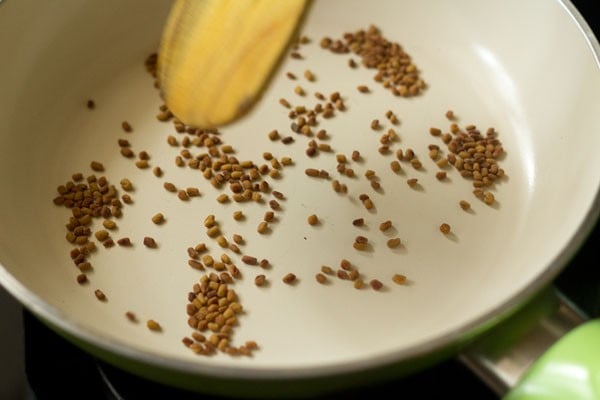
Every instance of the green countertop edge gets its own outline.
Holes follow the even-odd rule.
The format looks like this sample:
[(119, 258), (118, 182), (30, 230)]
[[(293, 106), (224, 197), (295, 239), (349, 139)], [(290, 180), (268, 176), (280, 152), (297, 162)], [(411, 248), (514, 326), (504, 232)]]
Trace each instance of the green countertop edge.
[(595, 319), (584, 323), (567, 334), (552, 346), (537, 360), (514, 388), (502, 400), (600, 400), (600, 319)]

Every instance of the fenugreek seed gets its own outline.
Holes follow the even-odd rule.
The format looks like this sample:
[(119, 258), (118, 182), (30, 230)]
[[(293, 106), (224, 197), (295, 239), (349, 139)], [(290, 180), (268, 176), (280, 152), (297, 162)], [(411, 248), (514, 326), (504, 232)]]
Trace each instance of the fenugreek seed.
[(90, 110), (95, 108), (95, 102), (92, 100), (87, 100), (86, 105), (87, 108), (90, 109)]
[(439, 128), (431, 127), (429, 131), (432, 136), (440, 136), (442, 132)]
[(354, 281), (353, 285), (355, 289), (362, 289), (364, 286), (364, 281), (361, 279), (359, 278)]
[(390, 248), (396, 248), (401, 245), (401, 239), (396, 237), (396, 238), (389, 239), (387, 242), (387, 246)]
[(277, 210), (281, 208), (280, 207), (279, 203), (275, 200), (271, 200), (269, 201), (269, 205), (273, 210)]
[(334, 270), (329, 266), (324, 265), (322, 266), (321, 267), (321, 272), (325, 274), (330, 275), (334, 274)]
[(163, 185), (164, 189), (170, 192), (176, 192), (177, 190), (176, 186), (172, 183), (170, 182), (165, 182)]
[(189, 197), (186, 191), (186, 190), (181, 189), (177, 191), (177, 196), (180, 200), (185, 201), (189, 200)]
[(346, 259), (342, 259), (340, 262), (340, 267), (344, 270), (349, 271), (353, 269), (352, 267), (352, 263), (348, 260)]
[(358, 227), (363, 226), (364, 226), (364, 219), (362, 218), (356, 218), (358, 219), (354, 219), (352, 222), (353, 225)]
[(304, 72), (304, 76), (307, 80), (312, 82), (313, 81), (315, 80), (315, 77), (311, 70), (305, 70)]
[(445, 114), (446, 118), (449, 120), (454, 120), (455, 118), (454, 112), (452, 110), (448, 110)]
[(101, 301), (106, 301), (106, 296), (103, 292), (102, 290), (98, 289), (97, 288), (94, 292), (96, 298)]
[(82, 285), (88, 282), (88, 279), (86, 274), (82, 273), (80, 274), (78, 274), (76, 278), (78, 284)]
[(460, 207), (464, 210), (466, 211), (470, 209), (471, 207), (470, 203), (469, 202), (464, 200), (460, 200), (459, 203)]
[(495, 200), (494, 195), (490, 192), (485, 192), (484, 196), (483, 197), (483, 201), (488, 205), (489, 205), (493, 204)]
[(436, 178), (441, 181), (442, 180), (446, 179), (447, 175), (445, 171), (438, 171), (436, 174)]
[(98, 230), (100, 231), (96, 231), (94, 234), (97, 240), (101, 242), (105, 240), (105, 239), (109, 237), (109, 232), (105, 230)]
[(356, 162), (360, 161), (361, 157), (360, 152), (358, 150), (354, 150), (351, 155), (351, 159)]
[(267, 233), (269, 231), (269, 227), (267, 222), (266, 221), (262, 221), (258, 224), (257, 228), (257, 232), (261, 234)]
[(162, 213), (156, 213), (152, 218), (152, 222), (156, 224), (161, 224), (165, 221), (164, 216)]
[(207, 231), (207, 235), (212, 238), (216, 238), (216, 237), (221, 234), (219, 226), (215, 225), (216, 226), (211, 226)]
[(198, 261), (193, 259), (189, 259), (188, 261), (188, 265), (192, 268), (199, 270), (204, 270), (204, 266)]
[(383, 283), (377, 279), (372, 279), (369, 283), (372, 289), (378, 291), (382, 289), (383, 287)]
[(370, 125), (371, 129), (376, 130), (380, 129), (381, 127), (378, 119), (373, 119), (375, 120), (372, 120)]
[(411, 187), (416, 187), (416, 186), (418, 183), (418, 179), (416, 178), (409, 178), (411, 179), (407, 179), (407, 184)]
[(338, 270), (336, 273), (337, 277), (340, 279), (344, 280), (348, 280), (349, 278), (349, 277), (348, 273), (344, 270)]
[(154, 238), (146, 236), (145, 238), (144, 236), (143, 243), (144, 245), (149, 248), (156, 248), (157, 246), (157, 244)]
[(131, 322), (137, 322), (137, 318), (135, 314), (131, 311), (127, 311), (125, 314), (125, 317)]
[(133, 245), (132, 244), (130, 238), (126, 237), (124, 237), (119, 239), (118, 238), (117, 243), (120, 247), (121, 246), (125, 247)]
[(136, 167), (140, 169), (145, 169), (149, 167), (148, 161), (146, 160), (137, 160), (135, 163)]
[(368, 243), (366, 243), (354, 242), (353, 245), (354, 249), (361, 251), (367, 250), (368, 246)]
[(93, 171), (100, 172), (104, 171), (104, 167), (102, 163), (97, 161), (92, 161), (90, 164), (90, 166)]
[(313, 214), (307, 218), (307, 220), (309, 225), (315, 225), (319, 223), (319, 219), (317, 215)]
[(291, 108), (291, 104), (285, 99), (284, 98), (280, 98), (279, 101), (279, 103), (283, 106), (287, 108)]
[(412, 158), (410, 161), (411, 164), (414, 169), (418, 169), (417, 170), (422, 168), (422, 163), (416, 158)]
[(326, 283), (328, 279), (327, 278), (323, 273), (317, 273), (315, 276), (316, 281), (321, 284), (322, 284)]
[(287, 136), (282, 139), (282, 143), (286, 144), (290, 144), (294, 142), (294, 138), (291, 136)]
[(450, 225), (446, 223), (442, 223), (439, 228), (442, 233), (445, 234), (449, 234), (451, 230), (451, 229)]
[(380, 224), (379, 228), (382, 232), (386, 231), (392, 227), (392, 223), (390, 220), (386, 220)]
[(407, 277), (401, 274), (394, 274), (392, 277), (392, 281), (397, 284), (400, 285), (406, 284), (407, 282)]
[(287, 273), (282, 279), (283, 282), (287, 284), (292, 284), (296, 279), (296, 275), (292, 273)]
[(257, 258), (252, 256), (245, 255), (241, 257), (242, 262), (243, 262), (248, 265), (257, 265), (258, 263), (258, 262)]
[(220, 194), (217, 198), (217, 201), (220, 203), (225, 203), (229, 201), (230, 199), (228, 195), (223, 193), (224, 194)]
[(266, 281), (266, 276), (262, 274), (255, 277), (255, 285), (260, 287), (261, 286), (265, 285)]
[(269, 132), (268, 136), (270, 140), (274, 141), (279, 139), (280, 137), (279, 132), (277, 130), (273, 130)]
[(305, 92), (303, 88), (299, 86), (297, 86), (294, 88), (294, 92), (298, 95), (303, 96), (305, 95)]
[(220, 247), (224, 248), (228, 247), (228, 241), (223, 235), (219, 235), (216, 239), (216, 240)]
[(244, 240), (242, 236), (238, 234), (234, 234), (232, 238), (234, 242), (235, 243), (239, 245), (243, 245), (244, 244)]
[(238, 210), (233, 212), (233, 219), (237, 221), (239, 221), (244, 219), (244, 215), (242, 211)]
[(286, 76), (290, 79), (293, 80), (297, 80), (296, 75), (291, 72), (286, 72)]
[(359, 85), (357, 88), (359, 92), (364, 93), (368, 93), (370, 91), (368, 87), (369, 86), (363, 85)]
[(130, 123), (126, 121), (123, 121), (121, 125), (122, 129), (126, 132), (132, 132), (132, 127)]
[(146, 325), (149, 330), (156, 331), (161, 331), (162, 329), (159, 323), (154, 320), (150, 319), (148, 321), (147, 319)]
[(201, 194), (198, 188), (192, 187), (188, 187), (185, 191), (189, 197), (197, 197)]
[(110, 220), (104, 220), (102, 223), (105, 228), (111, 230), (116, 228), (117, 226), (117, 225), (114, 221)]

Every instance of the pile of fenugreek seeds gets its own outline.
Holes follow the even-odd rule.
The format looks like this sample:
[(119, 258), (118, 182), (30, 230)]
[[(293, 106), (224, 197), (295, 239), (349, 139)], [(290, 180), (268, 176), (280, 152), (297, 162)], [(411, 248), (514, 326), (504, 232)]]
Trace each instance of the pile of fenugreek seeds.
[[(244, 309), (233, 286), (244, 277), (238, 265), (257, 266), (266, 271), (271, 267), (270, 260), (244, 252), (246, 240), (241, 234), (225, 235), (215, 214), (207, 214), (204, 220), (205, 236), (217, 246), (201, 242), (187, 247), (188, 266), (202, 273), (187, 295), (187, 322), (193, 333), (181, 340), (195, 354), (210, 355), (220, 352), (232, 355), (251, 355), (259, 346), (252, 340), (234, 346), (233, 332)], [(275, 157), (271, 152), (263, 152), (261, 161), (239, 160), (232, 145), (224, 143), (219, 130), (186, 126), (163, 105), (156, 116), (159, 121), (172, 123), (175, 132), (166, 136), (166, 145), (180, 150), (174, 160), (175, 166), (197, 170), (213, 189), (217, 204), (236, 203), (253, 203), (267, 207), (263, 217), (256, 227), (257, 235), (269, 234), (282, 213), (286, 195), (270, 186), (268, 179), (275, 180), (282, 176), (283, 169), (295, 165), (291, 157)], [(91, 161), (91, 175), (74, 173), (69, 181), (59, 186), (55, 204), (70, 209), (66, 238), (74, 246), (69, 255), (79, 270), (76, 280), (80, 285), (89, 284), (88, 273), (93, 270), (89, 257), (98, 247), (133, 246), (130, 237), (113, 237), (123, 206), (134, 206), (130, 194), (134, 185), (128, 178), (121, 179), (118, 188), (101, 175), (105, 168), (100, 161)], [(329, 154), (337, 164), (335, 172), (317, 168), (305, 168), (306, 179), (329, 180), (333, 190), (342, 196), (349, 194), (345, 179), (366, 179), (374, 193), (383, 193), (382, 183), (375, 169), (366, 169), (362, 177), (354, 169), (365, 161), (358, 148), (347, 154), (334, 152), (330, 143), (331, 134), (322, 126), (324, 121), (346, 111), (345, 95), (336, 91), (328, 94), (315, 91), (316, 105), (293, 105), (287, 98), (279, 98), (279, 104), (287, 111), (290, 122), (289, 129), (270, 129), (267, 140), (295, 146), (298, 135), (307, 138), (306, 157), (311, 158)], [(438, 181), (445, 181), (450, 168), (454, 167), (464, 178), (472, 181), (474, 196), (491, 206), (495, 199), (489, 188), (505, 175), (499, 166), (504, 150), (495, 130), (489, 127), (484, 135), (472, 124), (459, 128), (453, 111), (449, 110), (445, 115), (450, 124), (448, 132), (433, 126), (428, 132), (446, 145), (447, 154), (436, 143), (428, 146), (428, 155), (438, 168), (434, 175)], [(417, 67), (399, 44), (387, 40), (375, 26), (366, 29), (344, 34), (342, 39), (322, 38), (319, 43), (322, 49), (340, 55), (356, 55), (361, 60), (347, 59), (351, 69), (364, 68), (377, 70), (373, 80), (399, 97), (420, 96), (427, 87)], [(379, 119), (366, 120), (372, 131), (379, 134), (379, 154), (393, 157), (388, 166), (394, 174), (404, 173), (405, 168), (423, 172), (422, 162), (413, 149), (397, 147), (399, 117), (391, 110), (386, 110), (384, 123)], [(340, 257), (339, 266), (320, 265), (314, 271), (315, 284), (326, 285), (335, 279), (349, 282), (355, 289), (381, 291), (387, 283), (406, 285), (408, 278), (398, 272), (387, 278), (366, 276), (350, 259)], [(158, 179), (164, 175), (160, 166), (150, 167), (148, 151), (133, 151), (128, 139), (120, 138), (117, 145), (122, 156), (133, 161), (138, 169), (151, 171)], [(204, 194), (197, 186), (179, 187), (165, 180), (162, 188), (184, 202)], [(299, 81), (314, 82), (317, 74), (305, 67), (302, 77), (286, 71), (285, 78), (298, 82), (293, 91), (295, 98), (304, 99), (309, 94)], [(394, 235), (394, 221), (379, 221), (379, 231), (386, 235), (386, 245), (391, 251), (403, 246), (403, 239)], [(301, 36), (294, 42), (289, 55), (303, 63), (302, 47), (311, 43), (309, 38)], [(348, 246), (359, 252), (372, 251), (371, 241), (361, 233)], [(155, 78), (154, 87), (160, 88), (156, 72), (157, 54), (152, 54), (145, 61), (146, 70)], [(357, 197), (365, 210), (375, 210), (376, 205), (369, 193), (358, 193)], [(294, 285), (300, 282), (295, 273), (287, 271), (280, 276), (283, 284)], [(151, 251), (160, 251), (154, 237), (147, 236), (138, 240)], [(254, 285), (268, 288), (269, 280), (265, 272), (254, 275)], [(318, 227), (323, 222), (315, 212), (306, 216), (307, 225)], [(160, 323), (149, 318), (145, 323), (149, 330), (162, 331)], [(440, 220), (439, 231), (445, 235), (452, 235), (450, 224)], [(416, 177), (407, 177), (406, 184), (417, 191), (421, 184)], [(166, 221), (162, 212), (148, 217), (159, 226)], [(365, 218), (356, 218), (348, 223), (358, 229), (366, 225)], [(356, 87), (360, 96), (372, 92), (368, 85), (361, 84)], [(234, 221), (243, 221), (246, 217), (241, 209), (232, 213)], [(120, 125), (124, 133), (134, 132), (131, 124), (125, 120)], [(100, 301), (107, 301), (107, 295), (99, 288), (93, 292)], [(102, 219), (102, 228), (91, 232), (93, 219)], [(132, 322), (138, 322), (135, 313), (126, 310), (125, 317)], [(465, 199), (457, 205), (468, 212), (472, 205)], [(94, 100), (88, 100), (87, 107), (91, 110), (95, 108)], [(394, 127), (385, 129), (386, 122)]]

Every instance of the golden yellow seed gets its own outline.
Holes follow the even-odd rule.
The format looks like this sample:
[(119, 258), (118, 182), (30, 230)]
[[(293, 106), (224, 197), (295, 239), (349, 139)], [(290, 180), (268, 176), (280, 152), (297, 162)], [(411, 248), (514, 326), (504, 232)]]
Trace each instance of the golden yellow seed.
[(216, 239), (216, 240), (220, 247), (224, 248), (228, 247), (228, 241), (223, 235), (219, 235)]
[(330, 266), (324, 265), (322, 266), (321, 267), (321, 272), (325, 273), (323, 274), (331, 275), (335, 272), (333, 270)]
[(114, 220), (109, 220), (105, 219), (107, 220), (103, 220), (102, 224), (106, 229), (110, 229), (111, 230), (116, 228), (117, 226), (116, 222), (112, 221)]
[(159, 323), (154, 320), (150, 319), (146, 321), (146, 324), (148, 329), (152, 330), (153, 331), (159, 331), (162, 329)]
[(399, 162), (395, 160), (391, 162), (390, 163), (390, 167), (393, 172), (397, 172), (401, 171), (401, 166)]
[(493, 204), (495, 200), (494, 195), (490, 192), (485, 192), (483, 196), (483, 201), (488, 205), (489, 205)]
[(99, 230), (94, 233), (95, 236), (98, 241), (102, 242), (109, 237), (109, 232), (105, 230)]
[(307, 80), (312, 82), (313, 81), (315, 80), (315, 77), (311, 70), (305, 70), (304, 72), (304, 76)]
[(229, 201), (230, 199), (228, 195), (224, 193), (222, 193), (217, 197), (217, 201), (220, 203), (225, 203)]
[(268, 222), (264, 221), (262, 221), (258, 224), (257, 231), (258, 233), (263, 234), (267, 232), (268, 232), (269, 227), (268, 226)]
[(207, 235), (212, 238), (214, 238), (218, 236), (221, 232), (219, 227), (215, 225), (215, 226), (210, 227), (207, 231)]
[(396, 237), (396, 238), (389, 239), (387, 242), (387, 246), (390, 248), (396, 248), (401, 245), (401, 239)]
[(368, 86), (364, 85), (359, 85), (357, 88), (359, 92), (364, 93), (368, 93), (369, 91), (369, 90)]
[(369, 199), (368, 198), (363, 201), (363, 203), (364, 207), (369, 210), (373, 208), (374, 208), (374, 206), (373, 202)]
[(466, 211), (470, 209), (471, 207), (470, 203), (469, 202), (464, 200), (460, 200), (459, 204), (462, 209)]
[(244, 219), (244, 215), (242, 211), (238, 210), (233, 212), (233, 219), (237, 221)]
[(291, 108), (291, 104), (285, 99), (284, 98), (280, 98), (279, 101), (280, 104), (286, 108)]
[(300, 86), (296, 86), (294, 89), (294, 91), (297, 95), (304, 96), (305, 94), (305, 93), (304, 89)]
[(307, 218), (307, 220), (309, 225), (315, 225), (319, 223), (319, 219), (317, 215), (313, 214)]
[(397, 284), (402, 285), (407, 283), (407, 277), (401, 274), (394, 274), (392, 277), (393, 282)]
[(207, 255), (202, 256), (202, 260), (203, 264), (209, 267), (213, 266), (214, 262), (214, 260), (212, 256), (207, 254)]
[(149, 166), (148, 161), (144, 159), (145, 160), (137, 160), (135, 163), (136, 167), (142, 169), (148, 168)]
[(353, 286), (356, 289), (360, 289), (364, 287), (364, 281), (361, 279), (359, 278), (354, 281)]
[(274, 141), (279, 139), (280, 137), (279, 132), (277, 130), (273, 130), (269, 132), (268, 136), (270, 140)]
[(161, 224), (165, 221), (164, 216), (162, 213), (156, 213), (152, 218), (152, 222), (156, 224)]

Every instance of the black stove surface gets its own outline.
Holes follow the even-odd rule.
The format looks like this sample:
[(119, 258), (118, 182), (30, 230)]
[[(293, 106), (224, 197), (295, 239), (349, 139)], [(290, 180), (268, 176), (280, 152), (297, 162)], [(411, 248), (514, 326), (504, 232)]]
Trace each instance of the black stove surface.
[[(18, 374), (24, 363), (26, 378), (22, 379), (28, 389), (13, 389), (4, 387), (0, 379), (0, 400), (25, 399), (45, 400), (66, 399), (86, 399), (91, 400), (120, 399), (124, 400), (141, 399), (149, 400), (156, 399), (219, 399), (212, 396), (186, 392), (142, 379), (99, 361), (50, 330), (27, 311), (22, 310), (23, 337), (0, 345), (0, 359), (10, 375)], [(387, 383), (367, 386), (347, 392), (336, 392), (321, 399), (414, 398), (473, 398), (481, 400), (499, 400), (498, 396), (494, 393), (457, 360), (450, 359), (418, 373)], [(600, 270), (595, 266), (598, 255), (599, 224), (578, 254), (556, 280), (556, 286), (591, 317), (600, 317)], [(578, 0), (572, 2), (580, 11), (596, 35), (600, 38), (600, 16), (592, 12), (593, 0)], [(20, 353), (20, 344), (24, 345), (24, 361), (13, 354)], [(3, 312), (4, 319), (17, 320), (10, 313)], [(0, 335), (9, 328), (5, 323), (0, 325)]]

